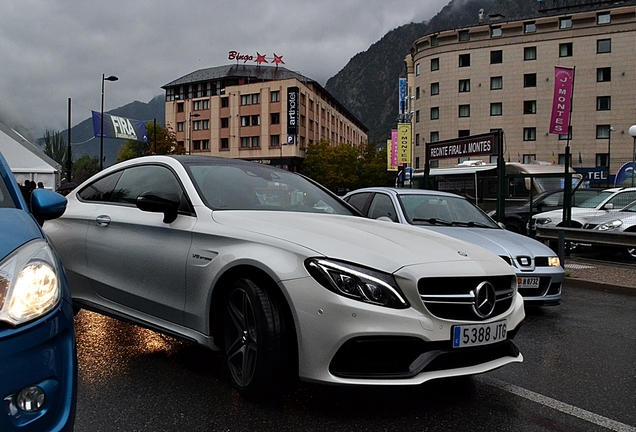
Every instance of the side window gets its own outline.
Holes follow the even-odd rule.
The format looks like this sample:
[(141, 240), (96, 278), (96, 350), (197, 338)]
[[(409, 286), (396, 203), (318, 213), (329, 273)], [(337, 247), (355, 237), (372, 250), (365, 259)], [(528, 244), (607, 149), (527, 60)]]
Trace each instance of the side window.
[(608, 204), (612, 202), (614, 210), (620, 209), (626, 206), (636, 199), (636, 192), (625, 192), (618, 194), (608, 201)]
[(113, 202), (119, 202), (135, 204), (137, 197), (143, 193), (148, 192), (165, 192), (174, 193), (181, 198), (183, 198), (183, 192), (181, 187), (174, 175), (170, 170), (165, 167), (156, 165), (134, 167), (124, 170), (117, 184), (111, 200)]
[(88, 185), (78, 193), (79, 197), (83, 200), (90, 201), (110, 201), (115, 187), (123, 171), (119, 171), (106, 177), (100, 179)]
[(561, 207), (563, 204), (563, 194), (564, 193), (560, 192), (559, 193), (555, 193), (545, 198), (545, 199), (542, 204), (545, 206), (556, 207)]
[(360, 193), (352, 195), (348, 198), (347, 202), (354, 207), (359, 211), (364, 214), (364, 208), (369, 196), (370, 196), (370, 193)]
[(369, 218), (376, 219), (383, 216), (391, 219), (392, 221), (397, 222), (397, 214), (394, 206), (391, 200), (387, 195), (381, 194), (376, 194), (373, 199), (370, 205), (368, 215)]

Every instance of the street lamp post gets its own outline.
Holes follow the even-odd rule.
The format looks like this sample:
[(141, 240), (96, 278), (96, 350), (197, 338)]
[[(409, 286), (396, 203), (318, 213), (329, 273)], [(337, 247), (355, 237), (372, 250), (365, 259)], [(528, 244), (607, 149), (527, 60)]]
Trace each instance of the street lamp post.
[(635, 160), (636, 162), (636, 125), (632, 125), (629, 129), (629, 133), (633, 138), (633, 147), (632, 168), (631, 185), (633, 188), (634, 184), (634, 174), (633, 170), (635, 165), (636, 165)]
[(615, 130), (614, 128), (610, 126), (608, 130), (608, 142), (607, 163), (607, 185), (608, 189), (610, 186), (610, 178), (611, 174), (610, 167), (611, 144), (611, 135)]
[(191, 154), (192, 144), (192, 117), (200, 117), (200, 113), (190, 113), (189, 117), (188, 132), (188, 154)]
[(104, 161), (103, 146), (103, 142), (104, 130), (103, 132), (104, 124), (104, 81), (117, 81), (118, 77), (113, 75), (106, 77), (102, 73), (101, 92), (101, 117), (100, 122), (101, 120), (100, 135), (100, 171), (103, 170)]

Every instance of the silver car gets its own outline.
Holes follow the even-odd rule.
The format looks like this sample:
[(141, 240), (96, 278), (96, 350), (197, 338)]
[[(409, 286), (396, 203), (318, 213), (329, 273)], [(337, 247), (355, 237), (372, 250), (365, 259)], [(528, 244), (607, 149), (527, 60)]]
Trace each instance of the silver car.
[(565, 273), (556, 254), (547, 246), (531, 238), (504, 229), (478, 208), (461, 196), (449, 193), (428, 190), (378, 187), (355, 190), (343, 198), (369, 218), (389, 220), (400, 223), (418, 226), (478, 245), (498, 255), (513, 268), (517, 276), (518, 288), (527, 305), (552, 305), (560, 303), (562, 285)]
[(495, 255), (474, 246), (432, 232), (365, 219), (344, 202), (315, 183), (299, 175), (252, 162), (200, 156), (148, 156), (120, 163), (103, 171), (71, 191), (64, 216), (43, 226), (66, 266), (75, 305), (223, 351), (234, 387), (247, 398), (267, 397), (288, 390), (298, 377), (306, 381), (355, 385), (381, 384), (385, 385), (418, 384), (431, 379), (485, 372), (523, 359), (512, 340), (524, 317), (523, 300), (517, 292), (517, 280), (510, 266)]
[[(618, 211), (589, 219), (589, 221), (583, 225), (583, 229), (593, 229), (598, 231), (611, 232), (623, 232), (632, 233), (636, 232), (636, 200)], [(620, 253), (629, 259), (636, 260), (636, 249), (632, 248), (615, 246), (617, 247), (603, 246), (595, 245), (593, 250), (614, 253)], [(581, 247), (585, 247), (589, 245), (581, 245)]]

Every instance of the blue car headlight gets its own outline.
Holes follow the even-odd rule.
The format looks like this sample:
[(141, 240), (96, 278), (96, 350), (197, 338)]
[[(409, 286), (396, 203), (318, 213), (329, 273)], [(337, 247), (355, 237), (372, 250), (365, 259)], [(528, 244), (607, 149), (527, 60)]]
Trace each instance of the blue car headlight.
[(305, 265), (311, 275), (324, 287), (337, 294), (360, 301), (377, 305), (400, 309), (408, 308), (409, 304), (400, 290), (392, 276), (384, 273), (347, 263), (325, 259), (314, 258), (306, 261)]
[(0, 321), (4, 321), (16, 326), (37, 318), (47, 313), (56, 307), (60, 300), (61, 295), (60, 284), (58, 277), (59, 270), (50, 246), (44, 240), (34, 240), (22, 246), (13, 252), (0, 263)]

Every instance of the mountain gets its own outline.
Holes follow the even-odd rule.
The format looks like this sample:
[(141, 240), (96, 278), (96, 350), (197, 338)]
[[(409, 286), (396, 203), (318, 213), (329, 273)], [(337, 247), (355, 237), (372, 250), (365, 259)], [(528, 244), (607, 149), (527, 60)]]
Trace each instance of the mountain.
[(538, 15), (536, 0), (453, 0), (428, 22), (406, 24), (391, 31), (367, 50), (354, 56), (344, 68), (326, 82), (325, 89), (330, 93), (369, 128), (369, 141), (384, 142), (389, 138), (390, 130), (395, 127), (398, 113), (398, 79), (405, 76), (404, 59), (409, 52), (413, 43), (420, 37), (438, 31), (477, 24), (479, 11), (482, 7), (487, 14), (502, 14), (508, 20)]
[[(152, 122), (155, 118), (157, 123), (163, 127), (165, 126), (165, 95), (158, 95), (147, 103), (136, 101), (107, 112), (109, 114), (133, 119), (142, 120), (146, 123)], [(94, 132), (92, 118), (89, 118), (71, 128), (72, 155), (74, 160), (82, 156), (87, 154), (92, 157), (99, 156), (100, 148), (100, 140), (94, 137)], [(104, 138), (104, 146), (105, 166), (110, 166), (116, 161), (117, 155), (121, 147), (125, 141), (117, 139), (112, 139)], [(60, 132), (61, 136), (66, 140), (68, 132), (65, 130)], [(40, 145), (44, 144), (40, 141)]]

